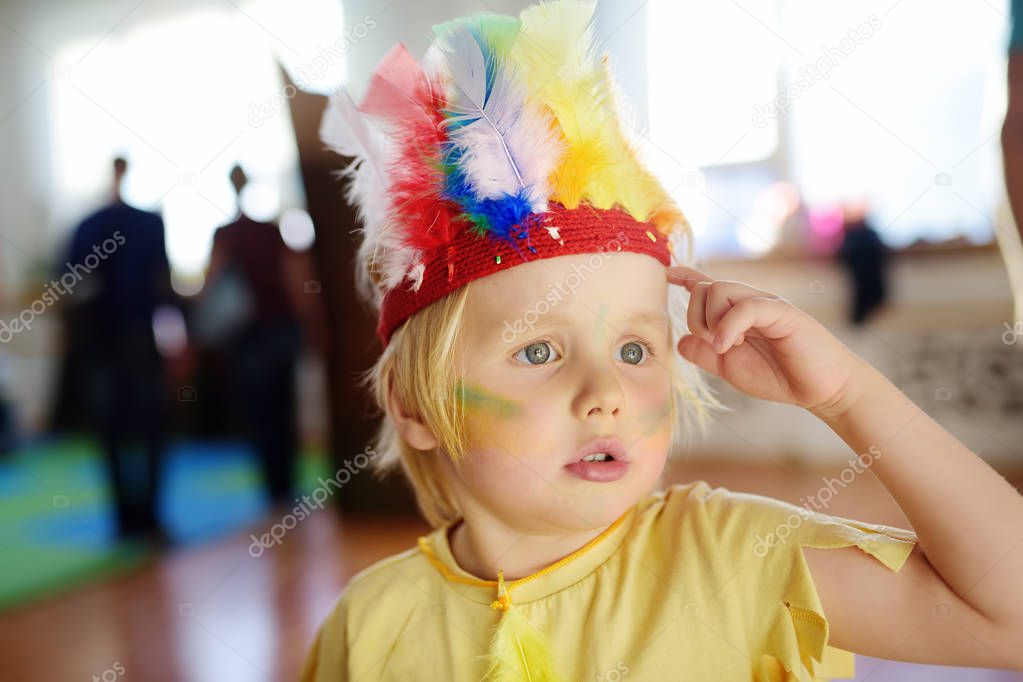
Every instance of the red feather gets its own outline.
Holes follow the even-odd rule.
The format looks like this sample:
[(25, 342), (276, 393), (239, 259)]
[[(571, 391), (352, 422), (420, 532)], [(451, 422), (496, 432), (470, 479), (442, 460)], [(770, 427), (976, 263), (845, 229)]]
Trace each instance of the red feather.
[(401, 151), (389, 164), (392, 181), (392, 223), (403, 229), (402, 242), (408, 246), (424, 250), (449, 243), (455, 235), (457, 210), (441, 197), (445, 178), (441, 163), (441, 148), (446, 138), (442, 125), (445, 104), (441, 80), (431, 81), (421, 66), (402, 44), (398, 44), (387, 53), (376, 70), (360, 108), (366, 114), (380, 118), (388, 125), (394, 138), (394, 148)]

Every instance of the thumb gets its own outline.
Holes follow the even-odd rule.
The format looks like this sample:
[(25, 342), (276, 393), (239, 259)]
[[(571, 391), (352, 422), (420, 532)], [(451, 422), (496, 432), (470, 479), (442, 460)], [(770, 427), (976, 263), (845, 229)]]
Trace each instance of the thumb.
[(679, 340), (678, 349), (683, 358), (715, 376), (719, 376), (718, 366), (720, 355), (715, 352), (711, 344), (694, 334), (688, 334)]

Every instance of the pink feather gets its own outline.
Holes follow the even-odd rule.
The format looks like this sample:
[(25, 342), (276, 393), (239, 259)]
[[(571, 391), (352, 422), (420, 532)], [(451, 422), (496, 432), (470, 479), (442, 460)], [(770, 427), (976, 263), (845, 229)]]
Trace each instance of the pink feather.
[(452, 219), (453, 207), (441, 197), (444, 175), (441, 165), (441, 148), (446, 139), (442, 126), (444, 103), (440, 81), (432, 82), (420, 65), (401, 43), (389, 51), (376, 70), (360, 108), (364, 113), (378, 118), (391, 129), (399, 153), (388, 163), (392, 181), (390, 189), (393, 195), (393, 212), (390, 223), (401, 230), (401, 241), (409, 248), (425, 250), (451, 242), (458, 223)]

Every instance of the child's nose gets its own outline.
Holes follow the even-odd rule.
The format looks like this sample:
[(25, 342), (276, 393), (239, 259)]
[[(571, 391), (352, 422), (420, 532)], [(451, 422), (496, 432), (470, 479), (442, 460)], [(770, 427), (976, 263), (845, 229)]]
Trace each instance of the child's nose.
[(576, 398), (576, 412), (581, 419), (591, 419), (599, 415), (618, 417), (624, 401), (624, 394), (612, 367), (605, 365), (601, 366), (595, 363), (581, 372), (579, 393)]

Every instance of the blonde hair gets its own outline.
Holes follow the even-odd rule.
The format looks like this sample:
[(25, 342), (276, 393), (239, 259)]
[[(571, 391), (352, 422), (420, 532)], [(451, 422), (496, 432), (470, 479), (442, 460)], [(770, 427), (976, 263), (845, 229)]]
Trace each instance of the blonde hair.
[[(368, 384), (382, 417), (374, 447), (378, 453), (372, 464), (374, 475), (381, 479), (400, 468), (414, 492), (419, 509), (429, 524), (435, 528), (458, 519), (462, 515), (446, 481), (438, 457), (447, 456), (455, 463), (464, 456), (466, 449), (464, 410), (455, 351), (464, 322), (466, 303), (472, 282), (412, 315), (394, 333), (379, 359), (360, 379), (360, 383)], [(677, 352), (670, 352), (667, 369), (672, 383), (671, 400), (672, 439), (669, 457), (688, 450), (694, 426), (705, 436), (711, 409), (730, 410), (717, 399), (698, 367), (684, 360)], [(386, 409), (391, 393), (407, 414), (418, 416), (437, 438), (439, 446), (431, 451), (419, 451), (403, 441)], [(668, 299), (672, 350), (686, 331), (686, 308), (689, 293), (681, 286), (670, 286)]]
[[(431, 526), (437, 527), (455, 520), (462, 515), (446, 481), (437, 458), (446, 455), (456, 462), (463, 456), (466, 446), (463, 403), (456, 391), (460, 381), (453, 353), (462, 325), (471, 282), (415, 313), (396, 329), (378, 360), (360, 379), (361, 384), (369, 386), (378, 410), (382, 415), (374, 446), (378, 454), (373, 460), (372, 470), (379, 480), (400, 468), (413, 490), (420, 511)], [(402, 439), (387, 409), (392, 394), (405, 412), (420, 418), (437, 438), (439, 445), (434, 450), (422, 451), (414, 448)]]

